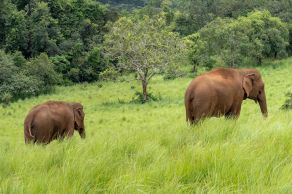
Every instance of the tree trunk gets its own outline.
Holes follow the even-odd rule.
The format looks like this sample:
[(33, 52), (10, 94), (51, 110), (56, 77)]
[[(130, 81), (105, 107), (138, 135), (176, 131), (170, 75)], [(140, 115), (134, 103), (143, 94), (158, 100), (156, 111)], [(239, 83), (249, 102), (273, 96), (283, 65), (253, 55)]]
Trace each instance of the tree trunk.
[(258, 57), (258, 64), (261, 65), (262, 63), (262, 58), (260, 57)]
[(193, 64), (192, 72), (195, 73), (197, 72), (197, 64), (195, 64), (194, 66)]
[(147, 87), (147, 83), (148, 85), (147, 80), (142, 80), (142, 84), (143, 94), (143, 102), (146, 102), (148, 100)]

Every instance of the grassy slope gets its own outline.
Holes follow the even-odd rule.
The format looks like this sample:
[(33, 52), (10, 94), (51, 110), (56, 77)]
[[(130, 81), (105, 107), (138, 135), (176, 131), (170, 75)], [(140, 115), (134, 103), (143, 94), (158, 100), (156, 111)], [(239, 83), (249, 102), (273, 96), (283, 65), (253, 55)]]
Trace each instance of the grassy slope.
[[(104, 87), (100, 88), (98, 84), (80, 85), (64, 88), (58, 88), (56, 94), (17, 102), (13, 104), (8, 108), (0, 108), (0, 193), (95, 193), (100, 192), (123, 193), (172, 193), (201, 192), (219, 193), (226, 192), (259, 193), (292, 192), (292, 112), (286, 112), (279, 110), (285, 99), (284, 93), (292, 90), (292, 58), (275, 64), (278, 68), (267, 67), (261, 70), (265, 80), (269, 112), (269, 117), (265, 121), (261, 116), (258, 105), (251, 101), (245, 101), (242, 109), (241, 116), (237, 121), (213, 118), (206, 121), (200, 126), (188, 127), (185, 122), (185, 115), (183, 101), (183, 96), (190, 79), (185, 78), (167, 81), (157, 78), (151, 82), (150, 90), (157, 94), (159, 90), (163, 101), (141, 105), (125, 103), (118, 103), (118, 98), (122, 101), (130, 101), (135, 91), (131, 86), (140, 90), (140, 85), (133, 83), (104, 83)], [(23, 139), (23, 120), (30, 107), (50, 99), (74, 101), (79, 101), (85, 104), (87, 139), (82, 141), (76, 132), (73, 139), (62, 142), (55, 141), (47, 146), (25, 146)]]

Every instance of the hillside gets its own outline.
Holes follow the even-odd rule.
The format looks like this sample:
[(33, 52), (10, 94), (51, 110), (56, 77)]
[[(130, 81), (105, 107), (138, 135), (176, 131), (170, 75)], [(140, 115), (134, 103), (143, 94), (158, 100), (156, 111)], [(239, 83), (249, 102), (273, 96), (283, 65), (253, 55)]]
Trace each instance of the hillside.
[[(265, 82), (269, 115), (268, 119), (263, 119), (260, 112), (259, 106), (250, 100), (244, 102), (240, 117), (237, 121), (214, 118), (206, 120), (203, 124), (191, 127), (186, 125), (183, 98), (185, 89), (192, 78), (181, 78), (165, 82), (161, 77), (155, 77), (151, 81), (149, 90), (155, 95), (162, 95), (160, 101), (143, 104), (130, 103), (135, 91), (140, 91), (140, 83), (130, 82), (98, 82), (90, 84), (82, 84), (69, 87), (57, 87), (55, 94), (17, 101), (6, 108), (0, 107), (0, 193), (134, 193), (276, 193), (289, 193), (292, 189), (291, 181), (292, 177), (292, 112), (279, 110), (285, 99), (285, 93), (292, 90), (292, 57), (260, 68)], [(23, 137), (23, 120), (30, 108), (37, 104), (49, 100), (82, 101), (86, 115), (85, 119), (87, 136), (86, 140), (81, 140), (77, 132), (73, 138), (62, 142), (55, 141), (46, 146), (32, 145), (25, 145)]]

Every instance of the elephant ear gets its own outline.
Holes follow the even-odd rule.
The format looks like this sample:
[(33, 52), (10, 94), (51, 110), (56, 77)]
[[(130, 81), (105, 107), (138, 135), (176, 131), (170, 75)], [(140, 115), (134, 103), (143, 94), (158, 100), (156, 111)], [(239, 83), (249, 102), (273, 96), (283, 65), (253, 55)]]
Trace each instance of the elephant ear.
[(253, 81), (255, 77), (255, 75), (253, 72), (252, 74), (248, 74), (244, 76), (242, 86), (245, 92), (247, 97), (249, 97), (251, 91), (253, 86)]
[(77, 127), (82, 127), (82, 123), (84, 115), (83, 111), (83, 107), (82, 105), (78, 103), (75, 103), (71, 106), (73, 106), (74, 116), (74, 122), (79, 126)]

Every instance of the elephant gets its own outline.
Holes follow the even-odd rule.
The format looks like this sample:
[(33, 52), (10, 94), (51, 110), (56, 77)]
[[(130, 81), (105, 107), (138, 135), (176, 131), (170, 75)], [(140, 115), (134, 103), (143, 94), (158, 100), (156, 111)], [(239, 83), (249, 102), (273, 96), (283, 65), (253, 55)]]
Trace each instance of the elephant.
[(85, 114), (83, 111), (83, 106), (79, 103), (71, 103), (60, 101), (49, 101), (42, 104), (35, 106), (31, 110), (27, 115), (24, 121), (24, 138), (26, 144), (31, 143), (36, 143), (47, 144), (56, 139), (63, 139), (66, 137), (71, 137), (74, 133), (74, 129), (78, 131), (81, 138), (85, 138), (86, 134), (85, 133), (84, 120)]
[(265, 90), (265, 85), (258, 70), (253, 68), (249, 69), (223, 68), (217, 68), (198, 76), (191, 81), (185, 93), (185, 99), (186, 121), (191, 124), (195, 124), (199, 121), (209, 117), (217, 117), (224, 116), (227, 118), (232, 118), (236, 119), (240, 116), (241, 106), (244, 99), (252, 99), (257, 103), (258, 101), (263, 116), (267, 118), (268, 114)]

